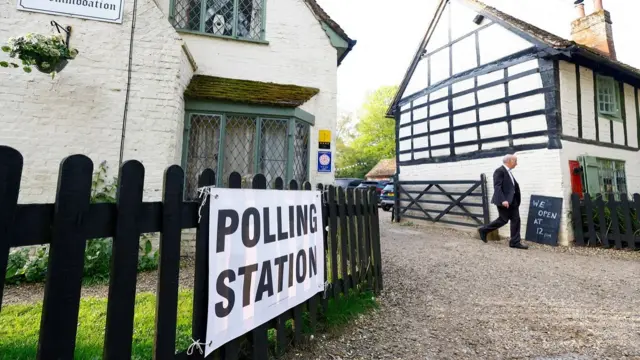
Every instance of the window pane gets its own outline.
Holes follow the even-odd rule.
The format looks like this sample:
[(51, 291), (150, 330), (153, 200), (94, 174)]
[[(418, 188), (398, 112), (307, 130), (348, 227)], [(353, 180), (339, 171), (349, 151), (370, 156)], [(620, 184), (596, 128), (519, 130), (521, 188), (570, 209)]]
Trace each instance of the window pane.
[(188, 141), (188, 154), (186, 168), (186, 188), (185, 190), (187, 199), (197, 199), (197, 192), (198, 178), (205, 169), (210, 168), (215, 171), (217, 170), (221, 116), (219, 115), (204, 115), (194, 114), (190, 116), (191, 127)]
[(176, 28), (194, 31), (200, 31), (201, 0), (175, 0), (174, 10), (175, 16), (174, 21), (174, 25)]
[(262, 0), (238, 0), (238, 19), (237, 36), (244, 38), (256, 40), (260, 40), (262, 37)]
[(309, 143), (309, 126), (306, 124), (297, 122), (296, 126), (294, 142), (294, 154), (293, 177), (298, 183), (301, 187), (303, 183), (308, 180), (308, 173), (309, 153), (308, 149)]
[(279, 119), (263, 119), (261, 129), (261, 149), (258, 161), (258, 171), (266, 177), (268, 187), (273, 189), (275, 180), (278, 176), (286, 183), (286, 179), (288, 140), (287, 134), (288, 126), (288, 121)]
[(242, 176), (252, 177), (253, 173), (256, 134), (256, 121), (254, 117), (240, 116), (228, 116), (225, 128), (225, 142), (222, 183), (227, 187), (229, 176), (233, 171), (237, 172)]
[(234, 14), (233, 10), (234, 0), (206, 0), (205, 26), (204, 27), (206, 33), (218, 35), (231, 36), (233, 35), (233, 30)]

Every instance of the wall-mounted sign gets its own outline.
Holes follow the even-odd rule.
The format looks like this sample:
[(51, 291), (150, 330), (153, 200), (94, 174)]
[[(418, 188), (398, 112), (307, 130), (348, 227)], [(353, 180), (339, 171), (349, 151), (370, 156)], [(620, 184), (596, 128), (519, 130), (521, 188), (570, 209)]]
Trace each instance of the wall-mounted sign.
[(330, 149), (331, 139), (331, 131), (329, 130), (319, 130), (319, 136), (318, 145), (319, 149)]
[(332, 156), (331, 151), (318, 151), (318, 160), (317, 171), (320, 172), (331, 172), (331, 170)]
[(18, 0), (17, 5), (18, 10), (80, 18), (121, 24), (123, 21), (123, 16), (124, 0)]

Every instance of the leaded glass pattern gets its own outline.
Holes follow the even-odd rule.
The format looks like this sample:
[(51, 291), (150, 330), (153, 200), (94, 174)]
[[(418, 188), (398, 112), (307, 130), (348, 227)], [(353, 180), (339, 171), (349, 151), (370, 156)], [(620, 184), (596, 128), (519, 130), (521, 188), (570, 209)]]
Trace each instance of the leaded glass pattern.
[(174, 0), (173, 24), (176, 28), (221, 36), (252, 40), (264, 40), (264, 0)]
[(309, 125), (301, 122), (296, 122), (295, 127), (294, 143), (293, 178), (300, 184), (308, 180), (309, 148)]
[(197, 199), (198, 177), (205, 169), (210, 168), (217, 171), (220, 133), (221, 115), (214, 115), (192, 114), (190, 117), (190, 127), (187, 150), (186, 177), (185, 191), (187, 199)]
[(610, 195), (614, 195), (616, 199), (619, 199), (620, 194), (627, 194), (627, 189), (626, 180), (625, 163), (621, 161), (597, 158), (600, 189), (602, 194)]
[(286, 176), (288, 148), (288, 121), (281, 119), (265, 119), (261, 120), (260, 143), (260, 150), (258, 162), (258, 172), (262, 173), (266, 177), (267, 183), (270, 188), (274, 187), (275, 178), (280, 177), (284, 180)]
[(233, 172), (237, 172), (242, 176), (254, 174), (256, 137), (256, 118), (247, 116), (227, 116), (225, 128), (225, 144), (223, 166), (223, 185), (227, 187), (229, 175)]

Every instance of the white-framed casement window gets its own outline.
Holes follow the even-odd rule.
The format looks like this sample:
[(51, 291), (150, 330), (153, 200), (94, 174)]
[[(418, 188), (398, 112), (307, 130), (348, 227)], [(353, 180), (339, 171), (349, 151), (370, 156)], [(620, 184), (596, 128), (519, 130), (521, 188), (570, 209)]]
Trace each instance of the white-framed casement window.
[(621, 194), (626, 194), (627, 190), (625, 162), (621, 160), (610, 159), (587, 156), (581, 156), (579, 160), (583, 168), (583, 186), (590, 195), (602, 194), (604, 198), (608, 198), (608, 196), (612, 195), (619, 200)]
[(170, 19), (175, 28), (179, 30), (221, 37), (260, 42), (265, 42), (265, 0), (171, 0), (170, 9)]
[(618, 81), (611, 77), (600, 75), (598, 73), (596, 86), (597, 92), (597, 99), (598, 103), (597, 106), (599, 115), (601, 115), (613, 120), (622, 121), (621, 111), (622, 107), (621, 103), (620, 84)]

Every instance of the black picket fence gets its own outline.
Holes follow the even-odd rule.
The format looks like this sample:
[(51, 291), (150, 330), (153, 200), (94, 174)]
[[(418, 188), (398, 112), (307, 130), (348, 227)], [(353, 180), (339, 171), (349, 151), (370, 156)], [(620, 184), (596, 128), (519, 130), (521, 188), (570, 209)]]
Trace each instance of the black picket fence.
[(584, 200), (581, 200), (579, 194), (572, 194), (571, 198), (572, 204), (572, 219), (576, 246), (591, 246), (614, 247), (618, 249), (627, 248), (631, 250), (640, 249), (640, 194), (636, 193), (630, 200), (626, 193), (620, 196), (620, 200), (616, 200), (614, 196), (610, 196), (605, 200), (601, 194), (594, 195), (584, 194)]
[[(154, 359), (195, 359), (204, 357), (197, 351), (188, 356), (185, 349), (176, 349), (176, 336), (181, 237), (182, 229), (197, 229), (193, 294), (192, 339), (206, 339), (207, 312), (209, 207), (204, 205), (199, 211), (201, 202), (184, 202), (184, 173), (181, 167), (175, 165), (165, 169), (162, 202), (143, 202), (144, 166), (137, 160), (124, 162), (119, 173), (116, 203), (90, 204), (90, 198), (93, 163), (86, 155), (72, 155), (61, 161), (55, 204), (17, 204), (24, 158), (17, 150), (0, 145), (0, 311), (10, 248), (49, 244), (50, 248), (37, 350), (39, 359), (74, 359), (80, 301), (85, 247), (88, 239), (113, 238), (103, 355), (104, 359), (131, 359), (139, 238), (141, 234), (159, 232), (159, 264), (157, 288), (153, 353)], [(315, 329), (318, 313), (327, 307), (329, 297), (349, 296), (349, 289), (381, 291), (383, 287), (377, 202), (377, 196), (374, 191), (346, 190), (318, 184), (317, 189), (323, 191), (322, 215), (326, 226), (323, 230), (326, 262), (324, 278), (331, 286), (305, 302), (282, 314), (240, 338), (230, 341), (207, 358), (236, 359), (240, 356), (241, 340), (249, 339), (251, 359), (269, 359), (268, 329), (276, 329), (277, 354), (281, 354), (290, 342), (284, 323), (293, 318), (293, 344), (303, 341), (303, 314), (306, 310), (311, 329)], [(207, 168), (199, 178), (199, 188), (215, 184), (215, 173)], [(266, 189), (266, 177), (259, 174), (253, 177), (251, 188)], [(235, 171), (229, 178), (230, 188), (242, 188), (242, 176)], [(288, 190), (299, 190), (298, 182), (291, 180)], [(276, 191), (286, 189), (281, 178), (276, 183)], [(311, 184), (305, 181), (300, 190), (312, 190)]]

